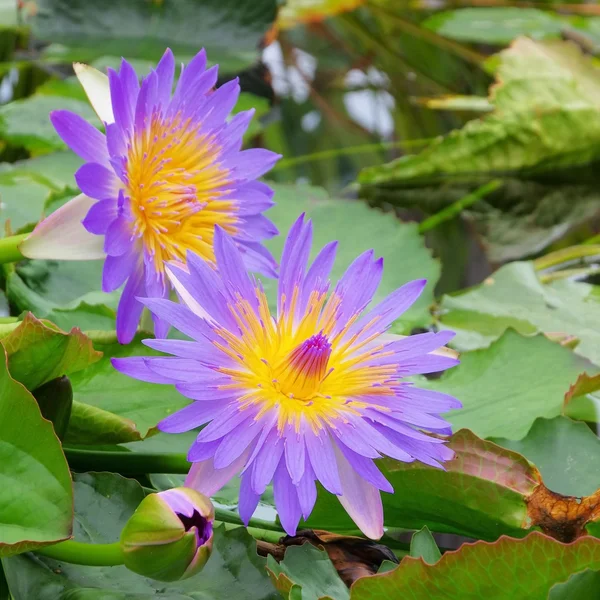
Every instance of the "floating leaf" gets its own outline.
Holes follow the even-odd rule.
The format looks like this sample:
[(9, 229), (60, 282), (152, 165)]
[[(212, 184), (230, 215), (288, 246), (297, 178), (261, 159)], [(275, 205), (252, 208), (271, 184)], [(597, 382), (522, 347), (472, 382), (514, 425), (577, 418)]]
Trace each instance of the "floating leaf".
[(128, 419), (91, 405), (80, 402), (74, 402), (68, 429), (65, 439), (65, 443), (92, 446), (110, 444), (119, 444), (140, 441), (142, 437), (134, 422)]
[(0, 374), (0, 483), (0, 557), (34, 549), (66, 539), (71, 535), (72, 505), (73, 500), (69, 470), (58, 439), (55, 434), (51, 423), (42, 418), (37, 402), (27, 390), (9, 375), (5, 351), (1, 349)]
[(438, 12), (424, 21), (423, 26), (434, 31), (443, 36), (462, 41), (487, 44), (506, 45), (519, 36), (526, 36), (536, 39), (559, 38), (566, 24), (564, 20), (552, 13), (532, 8), (502, 7), (480, 7)]
[[(58, 562), (45, 557), (17, 556), (3, 562), (6, 576), (14, 600), (69, 600), (73, 598), (84, 598), (88, 600), (141, 600), (159, 596), (167, 600), (219, 600), (223, 598), (246, 598), (254, 600), (274, 600), (278, 597), (270, 582), (265, 569), (266, 561), (257, 555), (255, 542), (243, 528), (227, 531), (222, 526), (215, 529), (213, 552), (210, 560), (200, 574), (184, 581), (166, 584), (141, 577), (127, 570), (124, 566), (112, 567), (87, 567)], [(82, 542), (110, 543), (118, 540), (123, 526), (145, 495), (139, 482), (108, 473), (84, 474), (74, 475), (75, 507), (75, 539)]]
[(103, 358), (88, 368), (75, 374), (71, 377), (74, 393), (74, 400), (115, 414), (133, 422), (143, 437), (162, 419), (186, 405), (190, 402), (177, 392), (173, 386), (151, 384), (128, 377), (114, 369), (109, 359), (115, 357), (160, 355), (142, 344), (141, 340), (148, 337), (148, 334), (138, 334), (130, 344), (123, 346), (114, 339), (109, 339), (106, 344), (96, 340), (94, 347), (103, 353)]
[(91, 3), (84, 0), (36, 0), (37, 12), (29, 19), (36, 38), (88, 51), (88, 60), (101, 54), (158, 60), (168, 45), (177, 54), (190, 56), (196, 53), (201, 45), (207, 49), (210, 60), (229, 70), (239, 70), (255, 61), (260, 40), (276, 18), (276, 0), (259, 0), (249, 3), (238, 3), (231, 0), (163, 0), (156, 2), (133, 0), (124, 3), (117, 0), (110, 0), (101, 4)]
[(572, 575), (566, 582), (555, 584), (550, 591), (548, 596), (548, 600), (588, 600), (594, 597), (600, 587), (600, 571), (594, 571), (587, 569), (586, 570)]
[(119, 296), (118, 291), (108, 294), (100, 291), (103, 261), (49, 261), (33, 260), (17, 265), (16, 269), (9, 268), (6, 278), (6, 293), (12, 304), (20, 310), (30, 310), (38, 317), (44, 317), (65, 329), (76, 326), (84, 330), (114, 330), (115, 312)]
[(536, 419), (526, 437), (518, 441), (499, 438), (493, 439), (495, 443), (521, 454), (537, 466), (547, 486), (554, 491), (567, 495), (584, 496), (590, 495), (600, 488), (600, 476), (598, 472), (597, 465), (600, 460), (600, 439), (583, 423), (576, 422), (562, 416), (551, 419)]
[(422, 558), (425, 563), (432, 564), (436, 563), (441, 558), (441, 554), (437, 545), (429, 530), (426, 526), (414, 533), (411, 539), (410, 550), (410, 556), (414, 558)]
[[(526, 336), (540, 332), (547, 333), (562, 333), (577, 337), (579, 342), (575, 349), (576, 353), (600, 365), (600, 329), (594, 325), (600, 321), (600, 299), (596, 286), (565, 280), (556, 281), (549, 284), (541, 284), (532, 263), (518, 262), (506, 265), (498, 270), (481, 285), (462, 294), (444, 297), (441, 304), (440, 323), (458, 333), (452, 344), (459, 349), (464, 350), (486, 346), (501, 335), (510, 326)], [(593, 368), (587, 371), (593, 375)]]
[(480, 600), (484, 598), (491, 600), (510, 598), (515, 600), (544, 599), (553, 585), (568, 579), (571, 574), (589, 568), (600, 568), (600, 540), (590, 537), (583, 538), (572, 544), (563, 544), (534, 531), (524, 539), (512, 539), (504, 536), (494, 543), (480, 542), (464, 545), (457, 551), (445, 553), (436, 565), (428, 565), (419, 559), (405, 557), (399, 567), (393, 571), (379, 576), (359, 580), (353, 587), (351, 600), (373, 600), (381, 598), (402, 598), (408, 600), (428, 600), (432, 598), (443, 600)]
[(33, 390), (47, 382), (63, 375), (69, 375), (83, 369), (101, 358), (101, 353), (95, 350), (90, 339), (77, 329), (67, 333), (56, 328), (53, 324), (36, 319), (32, 314), (28, 313), (22, 322), (7, 335), (1, 337), (0, 340), (8, 355), (9, 369), (13, 378), (26, 386), (28, 390)]
[(100, 125), (94, 112), (89, 103), (67, 98), (39, 95), (34, 95), (25, 99), (11, 102), (0, 107), (0, 138), (14, 146), (22, 146), (33, 154), (42, 154), (65, 149), (65, 145), (56, 132), (48, 116), (51, 111), (59, 109), (70, 110), (80, 115), (95, 125)]
[[(374, 248), (376, 256), (384, 257), (384, 272), (382, 281), (374, 299), (375, 303), (406, 282), (414, 279), (427, 278), (429, 283), (419, 300), (400, 320), (407, 330), (414, 324), (428, 323), (430, 319), (428, 307), (433, 302), (433, 290), (440, 273), (439, 263), (432, 258), (414, 224), (402, 224), (392, 215), (371, 209), (360, 202), (329, 198), (324, 190), (315, 187), (276, 185), (275, 190), (276, 205), (268, 211), (267, 216), (274, 221), (280, 231), (286, 233), (301, 212), (305, 212), (314, 222), (313, 255), (331, 240), (339, 240), (337, 258), (331, 277), (333, 281), (337, 280), (352, 261), (362, 252)], [(279, 259), (286, 236), (281, 235), (266, 244)], [(274, 299), (275, 282), (267, 280), (265, 287)]]
[[(452, 436), (448, 445), (456, 452), (456, 458), (446, 464), (446, 470), (435, 469), (418, 462), (404, 463), (388, 459), (379, 460), (379, 466), (394, 488), (394, 494), (382, 494), (386, 526), (410, 529), (419, 529), (426, 525), (432, 531), (454, 533), (493, 541), (503, 534), (518, 536), (525, 535), (524, 524), (527, 518), (526, 499), (540, 483), (539, 473), (527, 460), (517, 453), (480, 439), (468, 430), (461, 430)], [(307, 524), (310, 528), (353, 529), (353, 523), (341, 508), (336, 497), (321, 491), (315, 508)]]
[(338, 575), (326, 552), (318, 549), (310, 543), (306, 543), (300, 546), (291, 546), (287, 548), (284, 560), (279, 563), (270, 555), (267, 560), (267, 569), (273, 583), (284, 599), (288, 600), (319, 600), (327, 598), (334, 600), (345, 600), (350, 598), (350, 593)]
[[(467, 427), (481, 437), (500, 436), (516, 440), (524, 437), (537, 417), (551, 418), (562, 414), (564, 396), (570, 385), (589, 364), (569, 350), (540, 335), (533, 337), (523, 337), (513, 330), (509, 330), (487, 348), (461, 354), (461, 365), (448, 371), (439, 379), (419, 382), (419, 386), (442, 391), (458, 398), (464, 406), (445, 415), (455, 428)], [(542, 368), (543, 375), (532, 380), (532, 375)]]

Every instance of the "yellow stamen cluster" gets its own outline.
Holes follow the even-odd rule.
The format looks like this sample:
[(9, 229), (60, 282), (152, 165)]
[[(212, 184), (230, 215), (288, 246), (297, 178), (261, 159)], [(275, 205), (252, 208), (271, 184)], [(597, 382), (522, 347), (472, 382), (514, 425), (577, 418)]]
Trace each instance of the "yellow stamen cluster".
[(222, 188), (228, 183), (229, 174), (219, 163), (220, 148), (211, 137), (200, 135), (199, 126), (178, 117), (166, 120), (155, 113), (143, 135), (133, 140), (129, 148), (126, 166), (127, 183), (125, 195), (130, 197), (134, 221), (133, 235), (142, 239), (144, 246), (153, 257), (156, 272), (163, 272), (167, 261), (176, 260), (184, 262), (188, 248), (208, 261), (214, 261), (213, 241), (215, 224), (221, 225), (230, 235), (236, 232), (236, 204), (231, 200), (221, 200)]
[[(336, 420), (367, 406), (367, 402), (359, 400), (362, 395), (394, 395), (391, 387), (396, 368), (392, 365), (370, 366), (364, 363), (384, 346), (372, 343), (375, 336), (363, 336), (364, 328), (350, 337), (346, 334), (357, 319), (358, 314), (336, 332), (336, 311), (341, 299), (334, 294), (327, 300), (325, 294), (312, 293), (303, 317), (294, 319), (299, 294), (297, 288), (279, 320), (271, 316), (264, 292), (257, 290), (258, 308), (257, 313), (248, 300), (240, 297), (230, 308), (242, 335), (234, 334), (224, 328), (216, 329), (223, 341), (214, 343), (240, 366), (230, 368), (222, 367), (219, 371), (230, 376), (233, 382), (223, 387), (244, 391), (240, 399), (241, 408), (260, 405), (258, 419), (273, 408), (278, 410), (278, 427), (280, 431), (289, 423), (298, 431), (303, 417), (315, 432), (326, 424), (334, 428)], [(307, 352), (314, 345), (319, 346), (310, 363)]]

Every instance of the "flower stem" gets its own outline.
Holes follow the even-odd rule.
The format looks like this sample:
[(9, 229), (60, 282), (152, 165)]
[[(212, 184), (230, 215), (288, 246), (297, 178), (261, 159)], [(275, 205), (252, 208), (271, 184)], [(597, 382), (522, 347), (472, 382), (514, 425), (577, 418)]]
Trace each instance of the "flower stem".
[[(231, 510), (215, 507), (215, 518), (220, 521), (228, 524), (245, 526), (239, 515)], [(285, 535), (277, 525), (276, 523), (256, 518), (251, 518), (248, 529), (267, 530), (276, 532), (281, 536)]]
[(447, 221), (453, 218), (459, 214), (465, 209), (497, 190), (504, 184), (500, 179), (495, 179), (478, 188), (435, 214), (422, 221), (419, 225), (418, 231), (422, 234), (433, 229), (442, 223)]
[(590, 245), (577, 245), (565, 248), (552, 252), (533, 261), (534, 268), (537, 271), (581, 261), (587, 258), (594, 257), (600, 255), (600, 244), (594, 244)]
[(124, 561), (121, 549), (120, 542), (105, 544), (84, 543), (71, 540), (69, 540), (37, 550), (37, 553), (57, 560), (74, 564), (93, 566), (109, 566), (122, 565)]
[(146, 473), (156, 473), (187, 474), (190, 468), (190, 464), (187, 459), (185, 454), (138, 453), (134, 452), (103, 451), (85, 450), (64, 447), (64, 452), (71, 468), (77, 470), (111, 471), (126, 475), (134, 475)]
[(25, 258), (18, 248), (20, 244), (30, 234), (22, 234), (1, 238), (0, 239), (0, 264), (15, 262)]

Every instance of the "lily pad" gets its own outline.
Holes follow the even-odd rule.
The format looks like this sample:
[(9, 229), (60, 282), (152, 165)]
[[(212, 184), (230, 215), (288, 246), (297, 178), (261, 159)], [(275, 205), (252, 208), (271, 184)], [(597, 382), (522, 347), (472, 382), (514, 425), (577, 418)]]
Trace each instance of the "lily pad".
[(525, 438), (517, 441), (498, 438), (493, 439), (495, 443), (521, 454), (531, 461), (538, 467), (546, 485), (552, 491), (571, 496), (588, 496), (600, 488), (600, 478), (597, 467), (600, 457), (600, 439), (583, 423), (560, 416), (552, 419), (537, 419)]
[(20, 310), (31, 310), (37, 317), (46, 318), (65, 330), (76, 326), (84, 330), (114, 330), (115, 312), (119, 296), (118, 291), (108, 294), (100, 291), (103, 261), (51, 261), (31, 260), (18, 265), (14, 268), (6, 266), (6, 294), (13, 305)]
[[(276, 205), (265, 214), (274, 221), (282, 234), (266, 243), (276, 258), (280, 258), (287, 232), (300, 213), (305, 212), (313, 221), (314, 228), (313, 243), (313, 257), (327, 243), (333, 240), (339, 240), (337, 259), (331, 275), (333, 281), (337, 280), (353, 260), (363, 251), (374, 248), (376, 256), (384, 257), (384, 272), (382, 281), (374, 299), (374, 303), (410, 280), (427, 278), (428, 284), (418, 301), (401, 318), (398, 328), (409, 330), (413, 325), (429, 323), (431, 319), (428, 308), (433, 301), (433, 291), (440, 274), (440, 266), (425, 246), (423, 238), (418, 233), (416, 224), (402, 223), (391, 214), (372, 209), (360, 202), (331, 198), (320, 188), (305, 186), (277, 185), (275, 189)], [(275, 283), (267, 280), (265, 286), (274, 301)]]
[(148, 2), (144, 0), (131, 0), (125, 3), (113, 0), (101, 4), (78, 0), (69, 0), (68, 5), (62, 0), (37, 0), (35, 14), (27, 21), (32, 25), (34, 34), (39, 39), (87, 51), (88, 56), (103, 54), (158, 60), (168, 45), (177, 54), (190, 56), (196, 53), (201, 45), (205, 46), (211, 60), (219, 63), (227, 70), (240, 70), (257, 60), (259, 43), (275, 19), (277, 6), (276, 0), (259, 0), (249, 3), (239, 3), (232, 0), (164, 0), (160, 2)]
[(298, 546), (291, 546), (286, 549), (284, 560), (278, 563), (270, 554), (267, 560), (267, 570), (273, 583), (284, 599), (289, 600), (318, 600), (326, 598), (333, 600), (346, 600), (350, 598), (349, 591), (340, 578), (326, 552), (317, 548), (309, 543)]
[[(442, 391), (458, 398), (464, 406), (445, 415), (455, 428), (467, 427), (482, 437), (500, 436), (512, 439), (519, 439), (525, 436), (536, 418), (541, 417), (551, 418), (562, 414), (565, 394), (581, 372), (590, 367), (589, 363), (579, 357), (570, 350), (541, 336), (523, 337), (513, 330), (509, 330), (487, 348), (461, 354), (461, 365), (448, 371), (439, 379), (420, 382), (419, 386)], [(543, 372), (543, 376), (532, 378), (532, 374)]]
[(414, 558), (422, 558), (425, 563), (432, 564), (436, 563), (441, 557), (440, 551), (429, 529), (425, 526), (420, 530), (414, 533), (411, 539), (410, 550), (410, 556)]
[(567, 580), (571, 574), (589, 568), (596, 569), (600, 567), (600, 540), (592, 537), (585, 537), (571, 544), (563, 544), (535, 531), (522, 540), (503, 537), (494, 543), (478, 542), (474, 544), (465, 544), (457, 551), (445, 553), (436, 565), (428, 565), (420, 559), (405, 557), (398, 568), (388, 573), (358, 580), (353, 587), (351, 600), (373, 600), (381, 598), (403, 598), (407, 600), (428, 600), (432, 598), (443, 600), (480, 600), (484, 598), (491, 600), (510, 598), (516, 600), (545, 599), (554, 584)]
[[(431, 531), (453, 533), (493, 541), (503, 534), (524, 537), (527, 512), (525, 499), (536, 489), (540, 482), (539, 474), (533, 465), (520, 455), (490, 442), (482, 440), (466, 429), (452, 435), (449, 445), (456, 453), (456, 458), (446, 464), (446, 470), (435, 469), (418, 462), (407, 463), (386, 459), (379, 461), (379, 467), (395, 489), (393, 494), (382, 493), (386, 526), (417, 530), (426, 525)], [(314, 529), (351, 530), (355, 526), (340, 506), (336, 497), (320, 489), (317, 504), (306, 525)]]
[(440, 324), (458, 333), (452, 343), (458, 350), (468, 350), (487, 346), (510, 326), (526, 336), (538, 333), (561, 333), (578, 338), (579, 342), (575, 349), (576, 353), (590, 360), (596, 365), (600, 365), (600, 329), (594, 325), (600, 321), (600, 296), (597, 292), (598, 287), (584, 283), (562, 280), (543, 285), (531, 262), (515, 262), (502, 267), (479, 286), (459, 295), (443, 297), (440, 308)]
[[(255, 542), (243, 528), (227, 531), (222, 526), (216, 528), (212, 556), (203, 571), (190, 579), (169, 584), (153, 581), (130, 572), (124, 567), (89, 567), (60, 563), (49, 558), (21, 555), (4, 561), (4, 568), (13, 600), (68, 600), (72, 598), (84, 598), (88, 600), (141, 600), (157, 596), (169, 600), (219, 600), (225, 597), (259, 600), (276, 600), (277, 595), (270, 582), (265, 569), (266, 560), (257, 555)], [(118, 540), (121, 530), (144, 496), (144, 492), (138, 482), (108, 473), (83, 474), (74, 475), (75, 507), (75, 540), (97, 543), (110, 543)]]
[(528, 36), (534, 39), (540, 39), (559, 38), (566, 24), (564, 20), (552, 13), (532, 8), (502, 7), (479, 7), (439, 12), (424, 21), (423, 26), (434, 31), (443, 36), (462, 41), (498, 45), (508, 44), (520, 36)]
[(28, 390), (33, 390), (47, 382), (63, 375), (69, 375), (101, 359), (101, 353), (94, 350), (91, 340), (76, 328), (67, 334), (49, 323), (38, 320), (29, 312), (23, 321), (7, 335), (0, 337), (1, 342), (7, 352), (9, 369), (13, 378), (26, 386)]
[(119, 372), (112, 366), (110, 359), (114, 357), (141, 356), (150, 356), (160, 354), (143, 345), (140, 341), (149, 336), (146, 334), (138, 334), (130, 344), (122, 346), (113, 338), (104, 343), (96, 340), (94, 347), (103, 353), (103, 358), (86, 369), (74, 374), (71, 378), (74, 394), (74, 400), (115, 414), (133, 422), (143, 437), (162, 419), (188, 404), (188, 400), (178, 393), (173, 386), (151, 384), (131, 378)]
[(0, 483), (0, 557), (27, 551), (63, 540), (70, 537), (73, 505), (73, 500), (69, 470), (58, 439), (50, 422), (43, 419), (36, 401), (26, 388), (11, 377), (8, 371), (6, 354), (2, 348), (0, 355)]

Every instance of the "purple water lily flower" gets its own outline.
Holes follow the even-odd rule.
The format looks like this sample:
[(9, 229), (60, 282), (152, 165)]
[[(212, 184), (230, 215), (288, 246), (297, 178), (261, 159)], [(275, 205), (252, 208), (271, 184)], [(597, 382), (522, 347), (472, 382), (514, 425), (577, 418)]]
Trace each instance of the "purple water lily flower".
[[(272, 189), (256, 180), (273, 166), (280, 156), (264, 149), (241, 150), (242, 140), (254, 111), (244, 111), (227, 120), (241, 91), (236, 79), (215, 90), (217, 67), (206, 69), (206, 55), (202, 50), (183, 70), (172, 94), (175, 66), (173, 53), (167, 50), (155, 69), (140, 82), (131, 64), (123, 59), (118, 73), (109, 68), (107, 77), (89, 66), (76, 64), (75, 70), (106, 130), (105, 136), (78, 115), (65, 110), (53, 111), (51, 120), (61, 138), (86, 162), (74, 175), (82, 193), (40, 223), (20, 248), (24, 255), (33, 258), (77, 260), (105, 258), (102, 291), (113, 291), (125, 283), (117, 314), (117, 332), (120, 343), (128, 343), (135, 333), (143, 307), (136, 297), (168, 297), (170, 286), (164, 270), (166, 262), (173, 260), (184, 262), (190, 251), (207, 261), (214, 261), (214, 229), (217, 224), (233, 238), (248, 269), (275, 277), (276, 262), (260, 242), (277, 234), (277, 228), (261, 213), (272, 206)], [(160, 337), (166, 335), (168, 325), (155, 315), (155, 333)]]
[(418, 460), (438, 468), (454, 455), (441, 438), (429, 436), (425, 431), (449, 435), (450, 426), (439, 414), (461, 406), (455, 398), (401, 381), (406, 376), (440, 371), (458, 364), (452, 352), (441, 348), (454, 335), (448, 331), (406, 337), (383, 335), (393, 321), (414, 303), (426, 285), (424, 279), (407, 283), (375, 306), (367, 308), (381, 280), (384, 263), (369, 250), (355, 259), (329, 295), (329, 277), (338, 243), (328, 243), (308, 267), (313, 225), (302, 217), (290, 229), (281, 260), (277, 315), (271, 315), (262, 287), (245, 270), (241, 253), (220, 228), (215, 235), (216, 272), (194, 256), (188, 256), (187, 268), (169, 267), (171, 280), (184, 303), (177, 304), (164, 299), (148, 299), (144, 303), (157, 315), (194, 340), (145, 340), (147, 346), (174, 356), (113, 359), (113, 364), (119, 371), (145, 381), (169, 384), (195, 402), (158, 423), (160, 431), (177, 434), (204, 425), (187, 457), (193, 464), (185, 484), (210, 497), (236, 474), (241, 474), (239, 513), (247, 524), (268, 484), (273, 481), (275, 503), (284, 529), (294, 535), (301, 516), (308, 519), (317, 498), (316, 480), (335, 495), (361, 530), (375, 540), (383, 535), (383, 513), (380, 490), (391, 493), (393, 489), (373, 461), (383, 455), (407, 462)]

